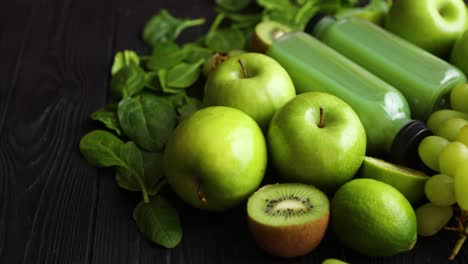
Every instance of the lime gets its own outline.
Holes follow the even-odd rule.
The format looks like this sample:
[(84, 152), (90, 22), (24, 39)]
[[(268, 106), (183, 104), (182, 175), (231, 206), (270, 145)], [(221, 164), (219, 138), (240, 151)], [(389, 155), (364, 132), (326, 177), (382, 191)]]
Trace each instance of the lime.
[(323, 261), (322, 264), (347, 264), (349, 263), (336, 259), (327, 259)]
[(331, 218), (334, 231), (339, 239), (347, 246), (363, 254), (371, 256), (391, 256), (406, 251), (411, 250), (416, 242), (417, 236), (416, 216), (414, 211), (407, 199), (395, 188), (385, 183), (371, 179), (355, 179), (345, 184), (336, 192), (332, 202)]
[(421, 200), (424, 196), (425, 184), (430, 177), (422, 172), (398, 165), (392, 164), (382, 160), (366, 156), (359, 172), (359, 176), (363, 178), (371, 178), (388, 184), (392, 186), (402, 193), (407, 198), (410, 203), (416, 203)]

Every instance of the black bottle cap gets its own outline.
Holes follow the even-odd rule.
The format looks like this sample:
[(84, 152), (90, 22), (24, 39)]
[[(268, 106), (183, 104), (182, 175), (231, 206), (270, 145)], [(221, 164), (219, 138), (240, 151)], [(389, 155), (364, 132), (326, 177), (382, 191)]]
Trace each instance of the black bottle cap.
[(427, 171), (427, 167), (423, 164), (418, 154), (418, 148), (419, 144), (424, 138), (429, 136), (433, 134), (431, 130), (422, 122), (417, 120), (414, 120), (409, 123), (400, 130), (393, 142), (391, 149), (391, 157), (394, 162), (403, 165), (416, 169), (420, 170)]

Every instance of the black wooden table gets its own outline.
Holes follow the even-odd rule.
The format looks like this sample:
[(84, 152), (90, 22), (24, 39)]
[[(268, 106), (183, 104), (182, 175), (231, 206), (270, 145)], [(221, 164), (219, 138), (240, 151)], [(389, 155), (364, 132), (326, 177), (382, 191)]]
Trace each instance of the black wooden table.
[[(330, 231), (317, 250), (305, 257), (288, 260), (277, 259), (269, 256), (256, 247), (247, 229), (243, 207), (224, 213), (209, 213), (193, 209), (172, 197), (181, 215), (184, 231), (183, 242), (174, 250), (167, 250), (153, 244), (142, 238), (131, 218), (132, 210), (141, 197), (118, 188), (110, 170), (98, 170), (90, 166), (80, 157), (78, 146), (79, 138), (96, 125), (87, 119), (89, 114), (106, 103), (108, 96), (109, 71), (114, 52), (125, 48), (145, 52), (145, 47), (140, 38), (142, 26), (147, 19), (162, 8), (166, 8), (177, 16), (213, 18), (212, 1), (206, 0), (186, 1), (166, 0), (3, 0), (0, 9), (0, 233), (0, 264), (33, 263), (110, 263), (114, 264), (148, 263), (318, 263), (329, 257), (341, 258), (352, 263), (449, 263), (446, 259), (456, 237), (445, 232), (435, 237), (420, 239), (413, 251), (390, 258), (367, 258), (342, 247)], [(468, 263), (468, 245), (457, 258), (453, 263)], [(193, 35), (202, 35), (206, 27), (191, 30)]]

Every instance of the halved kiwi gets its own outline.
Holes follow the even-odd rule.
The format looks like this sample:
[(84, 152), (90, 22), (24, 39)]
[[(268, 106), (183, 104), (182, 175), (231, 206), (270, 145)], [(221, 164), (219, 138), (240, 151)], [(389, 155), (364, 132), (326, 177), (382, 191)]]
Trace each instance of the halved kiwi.
[(280, 23), (273, 21), (264, 21), (257, 24), (254, 32), (251, 47), (252, 51), (261, 53), (265, 53), (272, 44), (274, 40), (279, 38), (285, 34), (292, 31), (292, 29)]
[(287, 257), (303, 256), (317, 247), (321, 241), (326, 231), (329, 220), (329, 201), (325, 194), (313, 186), (299, 183), (287, 183), (281, 184), (267, 185), (261, 188), (250, 197), (247, 204), (248, 223), (250, 229), (257, 244), (266, 251), (274, 256)]

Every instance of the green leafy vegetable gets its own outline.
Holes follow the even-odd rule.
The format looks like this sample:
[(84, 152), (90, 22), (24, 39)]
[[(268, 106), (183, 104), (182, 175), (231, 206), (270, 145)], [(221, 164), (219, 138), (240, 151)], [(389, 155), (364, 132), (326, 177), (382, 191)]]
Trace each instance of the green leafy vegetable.
[(216, 8), (215, 10), (218, 14), (219, 13), (223, 14), (226, 19), (230, 20), (231, 24), (231, 26), (236, 28), (243, 29), (252, 29), (254, 28), (256, 24), (260, 22), (262, 18), (262, 14), (260, 13), (246, 14), (241, 14), (228, 11), (220, 8)]
[(174, 66), (178, 64), (184, 60), (187, 55), (188, 50), (179, 48), (179, 46), (173, 42), (163, 42), (159, 43), (154, 47), (153, 52), (146, 65), (150, 69), (156, 71), (162, 69), (166, 69)]
[(371, 0), (366, 6), (362, 7), (349, 8), (345, 8), (340, 10), (335, 14), (336, 18), (341, 19), (351, 17), (356, 17), (364, 19), (379, 25), (383, 24), (384, 18), (389, 11), (392, 4), (392, 0)]
[(162, 150), (176, 124), (176, 113), (171, 104), (168, 103), (166, 99), (150, 93), (143, 93), (134, 98), (128, 97), (120, 101), (117, 111), (120, 123), (124, 133), (138, 144), (142, 148), (149, 151), (158, 151)]
[(202, 18), (190, 20), (191, 19), (181, 19), (173, 17), (167, 10), (162, 9), (159, 14), (152, 17), (147, 23), (144, 28), (143, 34), (143, 38), (146, 43), (151, 46), (156, 46), (158, 43), (175, 40), (180, 34), (183, 30), (187, 28), (201, 25), (205, 23), (205, 19)]
[(146, 88), (151, 91), (155, 91), (157, 92), (162, 90), (160, 86), (159, 78), (157, 73), (155, 72), (148, 72), (146, 73), (146, 77), (145, 88)]
[(121, 69), (112, 77), (111, 82), (111, 94), (116, 98), (120, 98), (134, 95), (142, 91), (145, 86), (147, 80), (146, 77), (146, 73), (139, 66), (131, 65), (127, 65)]
[(133, 217), (138, 227), (139, 231), (152, 241), (166, 248), (173, 248), (181, 242), (182, 236), (182, 229), (177, 211), (172, 206), (163, 196), (157, 196), (149, 203), (139, 203), (133, 212)]
[(257, 0), (257, 3), (264, 8), (263, 13), (262, 20), (271, 20), (279, 22), (299, 31), (303, 31), (312, 17), (319, 12), (328, 14), (332, 14), (344, 8), (348, 8), (356, 4), (357, 0), (302, 0), (300, 1), (284, 0), (271, 1), (267, 0)]
[(117, 137), (111, 133), (103, 130), (95, 130), (90, 132), (81, 138), (79, 147), (81, 153), (89, 163), (96, 167), (102, 167), (119, 166), (123, 164), (120, 158), (120, 148), (124, 143)]
[(180, 122), (194, 112), (203, 108), (203, 105), (201, 101), (195, 98), (191, 97), (186, 97), (185, 102), (186, 103), (177, 108), (177, 111), (179, 115), (179, 122)]
[(227, 29), (222, 29), (215, 32), (207, 36), (206, 41), (206, 45), (210, 48), (216, 52), (221, 53), (226, 53), (233, 49), (243, 49), (246, 42), (244, 34), (239, 29), (235, 28), (225, 28)]
[[(163, 152), (150, 152), (139, 150), (141, 154), (135, 156), (142, 156), (143, 162), (142, 166), (143, 172), (141, 179), (145, 188), (143, 188), (147, 191), (148, 195), (156, 195), (165, 182), (163, 179), (163, 171), (162, 164)], [(117, 168), (116, 175), (116, 179), (120, 187), (132, 191), (141, 191), (142, 189), (139, 180), (126, 170), (122, 168)]]
[(134, 51), (128, 50), (123, 50), (125, 51), (117, 52), (114, 58), (114, 61), (111, 70), (111, 74), (114, 75), (121, 69), (125, 66), (132, 65), (139, 66), (140, 64), (140, 60), (138, 56)]
[(239, 11), (247, 7), (251, 2), (251, 0), (216, 0), (216, 4), (225, 9), (231, 11)]
[(213, 52), (211, 49), (202, 47), (198, 44), (190, 43), (183, 46), (183, 49), (186, 50), (186, 55), (184, 59), (185, 62), (190, 63), (195, 63), (201, 60), (205, 61), (207, 60), (212, 56)]
[(114, 131), (121, 137), (122, 133), (117, 114), (116, 109), (117, 111), (117, 106), (114, 104), (109, 104), (104, 107), (94, 112), (89, 117), (93, 120), (102, 122), (106, 127)]
[[(121, 173), (117, 173), (116, 179), (120, 187), (131, 190), (141, 190), (143, 197), (145, 203), (149, 203), (148, 191), (144, 181), (144, 163), (142, 154), (134, 142), (128, 142), (121, 146), (120, 151), (120, 157), (123, 162), (118, 168)], [(139, 189), (135, 188), (135, 184), (139, 185)]]
[(167, 76), (167, 86), (174, 88), (186, 88), (190, 86), (198, 80), (199, 76), (201, 71), (200, 66), (204, 63), (204, 59), (202, 59), (197, 62), (192, 64), (186, 63), (181, 63), (175, 66), (168, 71)]

